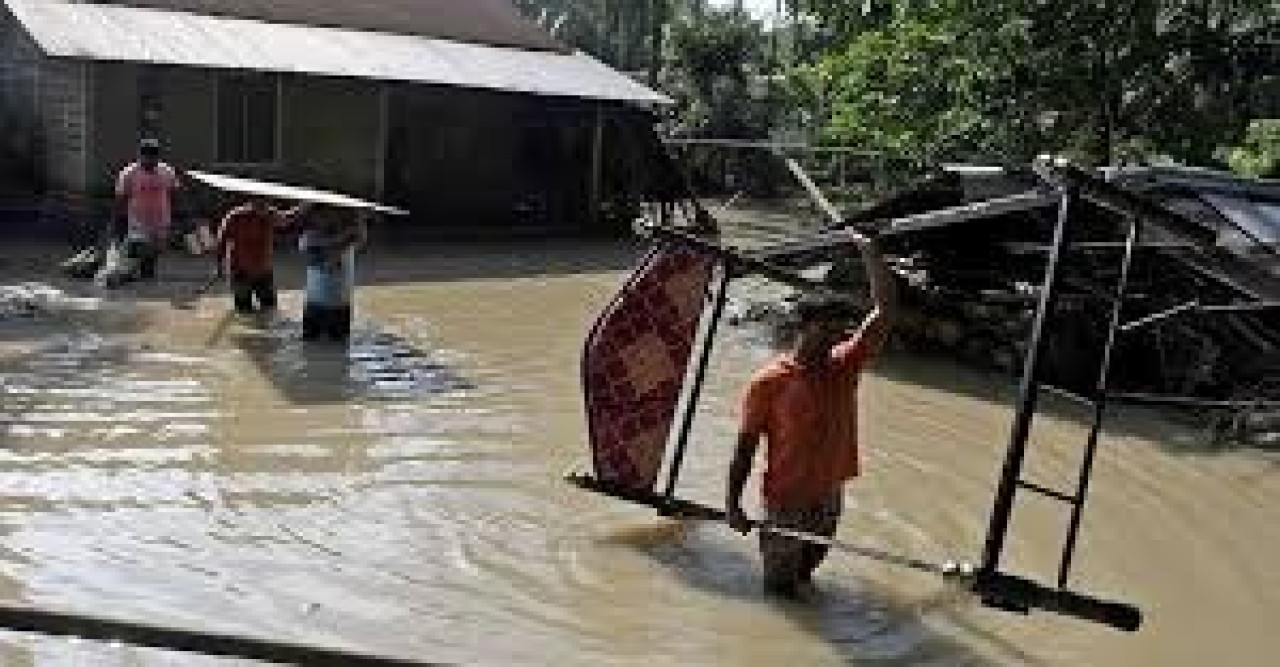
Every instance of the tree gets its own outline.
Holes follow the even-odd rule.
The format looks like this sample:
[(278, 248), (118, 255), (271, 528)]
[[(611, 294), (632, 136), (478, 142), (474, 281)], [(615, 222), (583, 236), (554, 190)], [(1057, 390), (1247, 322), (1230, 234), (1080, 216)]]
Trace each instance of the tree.
[(656, 80), (667, 26), (672, 16), (685, 5), (694, 4), (687, 0), (516, 0), (517, 7), (563, 42), (592, 54), (613, 66), (629, 71), (649, 70), (651, 81)]
[(1230, 151), (1228, 160), (1233, 170), (1243, 175), (1261, 178), (1280, 178), (1280, 119), (1264, 119), (1251, 123), (1244, 140), (1243, 145)]
[(815, 65), (798, 68), (793, 76), (801, 81), (822, 80), (832, 87), (827, 136), (921, 159), (996, 156), (1019, 162), (1041, 151), (1063, 151), (1089, 163), (1116, 163), (1161, 154), (1200, 164), (1212, 163), (1218, 146), (1238, 144), (1260, 101), (1274, 98), (1277, 57), (1273, 0), (1057, 0), (1009, 0), (867, 1), (807, 0), (805, 9), (839, 34), (834, 47), (826, 50)]
[(664, 90), (676, 100), (679, 114), (676, 132), (690, 136), (758, 138), (767, 134), (767, 105), (758, 85), (764, 66), (763, 27), (743, 10), (736, 8), (719, 9), (702, 7), (700, 12), (679, 17), (671, 27), (670, 46), (661, 83)]

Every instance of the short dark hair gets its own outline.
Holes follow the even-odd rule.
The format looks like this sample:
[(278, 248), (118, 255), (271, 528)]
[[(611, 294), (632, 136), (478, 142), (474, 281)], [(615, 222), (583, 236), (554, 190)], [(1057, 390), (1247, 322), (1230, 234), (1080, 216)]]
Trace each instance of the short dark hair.
[(834, 295), (826, 294), (806, 294), (797, 301), (794, 311), (795, 323), (802, 326), (819, 322), (835, 322), (852, 319), (856, 316), (857, 312), (851, 300)]

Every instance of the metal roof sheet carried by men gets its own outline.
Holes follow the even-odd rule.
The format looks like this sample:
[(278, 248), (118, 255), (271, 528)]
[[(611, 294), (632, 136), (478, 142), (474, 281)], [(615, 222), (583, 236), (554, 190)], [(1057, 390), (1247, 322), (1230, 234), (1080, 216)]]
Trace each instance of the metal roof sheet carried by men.
[(226, 17), (319, 27), (354, 29), (508, 47), (549, 51), (568, 52), (568, 48), (558, 42), (537, 26), (524, 19), (508, 0), (114, 0), (110, 2), (90, 0), (91, 4), (112, 4)]

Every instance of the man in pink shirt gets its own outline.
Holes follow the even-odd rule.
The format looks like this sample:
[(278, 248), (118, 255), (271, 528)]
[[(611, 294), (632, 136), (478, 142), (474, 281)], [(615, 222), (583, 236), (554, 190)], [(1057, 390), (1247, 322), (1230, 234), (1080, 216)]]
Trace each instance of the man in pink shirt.
[(139, 147), (138, 160), (125, 167), (118, 176), (116, 186), (117, 203), (122, 212), (121, 218), (127, 223), (126, 246), (138, 261), (138, 278), (145, 280), (155, 280), (158, 256), (168, 240), (172, 223), (172, 196), (180, 185), (175, 169), (159, 160), (160, 144), (154, 139), (143, 139)]

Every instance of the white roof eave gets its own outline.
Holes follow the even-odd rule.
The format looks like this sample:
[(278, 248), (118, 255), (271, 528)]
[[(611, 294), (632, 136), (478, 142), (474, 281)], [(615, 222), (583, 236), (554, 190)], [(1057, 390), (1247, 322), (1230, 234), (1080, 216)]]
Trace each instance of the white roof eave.
[(3, 0), (44, 52), (50, 57), (335, 76), (408, 83), (421, 83), (518, 93), (647, 104), (671, 104), (671, 100), (583, 53), (566, 54), (455, 42), (446, 40), (363, 31), (284, 24), (112, 5), (73, 3), (60, 0)]

